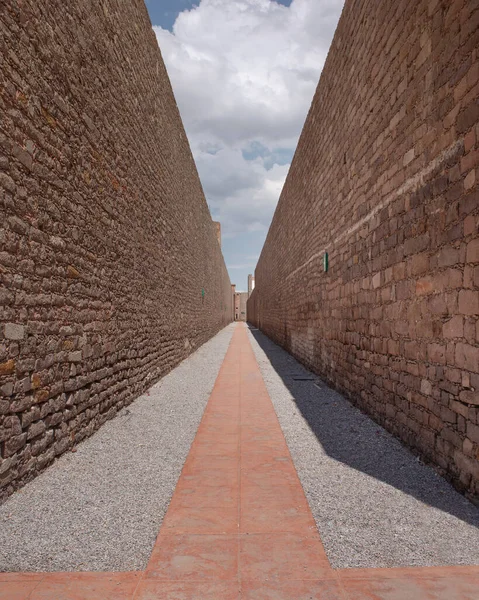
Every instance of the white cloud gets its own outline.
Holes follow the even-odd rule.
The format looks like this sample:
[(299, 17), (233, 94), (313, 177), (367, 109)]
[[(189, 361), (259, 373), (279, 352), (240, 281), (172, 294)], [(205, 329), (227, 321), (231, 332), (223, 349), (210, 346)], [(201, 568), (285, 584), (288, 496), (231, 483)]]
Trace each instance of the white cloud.
[(263, 160), (259, 157), (254, 160), (245, 161), (240, 148), (224, 147), (214, 155), (200, 152), (196, 157), (196, 161), (208, 202), (214, 218), (222, 223), (223, 237), (230, 237), (244, 231), (258, 231), (268, 227), (288, 171), (289, 165), (275, 165), (268, 170), (264, 167)]
[[(171, 32), (155, 27), (156, 32), (208, 201), (214, 218), (221, 221), (224, 237), (238, 235), (243, 231), (267, 230), (284, 182), (289, 164), (274, 164), (277, 150), (293, 152), (316, 86), (344, 0), (294, 0), (289, 8), (270, 0), (202, 0), (197, 8), (180, 13)], [(246, 161), (242, 152), (263, 146), (270, 158), (250, 152)]]

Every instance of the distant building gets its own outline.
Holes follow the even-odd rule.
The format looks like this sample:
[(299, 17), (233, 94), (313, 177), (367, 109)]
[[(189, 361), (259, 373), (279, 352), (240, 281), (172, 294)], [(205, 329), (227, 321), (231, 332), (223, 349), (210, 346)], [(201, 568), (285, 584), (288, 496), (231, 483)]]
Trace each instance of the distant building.
[(232, 316), (233, 320), (237, 320), (235, 319), (236, 313), (235, 303), (236, 293), (236, 284), (231, 284), (231, 288), (233, 300), (232, 305), (233, 314)]
[(234, 292), (234, 321), (246, 321), (247, 313), (246, 304), (249, 296), (248, 292)]
[(236, 292), (236, 285), (232, 284), (233, 302), (233, 307), (234, 313), (233, 317), (235, 321), (247, 321), (247, 303), (248, 299), (252, 292), (254, 288), (254, 276), (250, 274), (248, 276), (248, 292)]

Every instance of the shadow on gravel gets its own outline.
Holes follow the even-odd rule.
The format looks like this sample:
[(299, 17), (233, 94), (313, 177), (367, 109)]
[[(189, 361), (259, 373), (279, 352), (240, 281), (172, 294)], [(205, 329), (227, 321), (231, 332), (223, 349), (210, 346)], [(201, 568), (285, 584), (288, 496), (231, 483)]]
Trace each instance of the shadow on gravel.
[(256, 328), (248, 325), (252, 334), (289, 391), (299, 409), (327, 454), (333, 458), (355, 469), (363, 472), (396, 488), (428, 505), (435, 507), (479, 528), (479, 509), (457, 492), (448, 482), (422, 463), (400, 442), (337, 392), (330, 388), (316, 375), (309, 371), (293, 357)]

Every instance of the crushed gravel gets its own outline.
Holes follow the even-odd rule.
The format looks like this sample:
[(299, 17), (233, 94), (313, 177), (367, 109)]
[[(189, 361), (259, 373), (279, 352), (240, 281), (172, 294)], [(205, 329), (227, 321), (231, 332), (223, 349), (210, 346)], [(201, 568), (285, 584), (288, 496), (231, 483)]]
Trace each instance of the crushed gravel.
[(231, 338), (234, 326), (230, 325), (203, 346), (91, 437), (79, 445), (76, 452), (64, 455), (47, 470), (8, 499), (0, 508), (0, 571), (127, 571), (144, 569), (151, 553), (155, 540)]
[(257, 330), (251, 330), (250, 339), (327, 553), (333, 568), (462, 565), (479, 564), (479, 509), (458, 493), (431, 468), (423, 464), (395, 438), (315, 376), (311, 380), (299, 378), (313, 375), (290, 355)]

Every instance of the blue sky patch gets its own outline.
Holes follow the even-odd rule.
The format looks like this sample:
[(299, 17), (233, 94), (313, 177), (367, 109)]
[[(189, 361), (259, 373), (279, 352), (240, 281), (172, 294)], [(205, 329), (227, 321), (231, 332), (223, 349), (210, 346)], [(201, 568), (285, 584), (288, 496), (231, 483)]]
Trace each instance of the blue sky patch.
[(294, 150), (290, 148), (277, 148), (269, 149), (258, 141), (254, 141), (247, 148), (242, 150), (242, 154), (244, 159), (249, 161), (254, 160), (260, 157), (263, 159), (263, 163), (266, 169), (269, 170), (276, 164), (280, 165), (285, 165), (290, 164), (294, 154)]
[[(172, 30), (173, 25), (179, 13), (183, 11), (188, 10), (195, 6), (198, 6), (199, 0), (146, 0), (146, 5), (151, 19), (152, 25), (158, 25), (165, 29)], [(280, 4), (286, 6), (290, 6), (292, 0), (275, 0)]]

